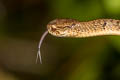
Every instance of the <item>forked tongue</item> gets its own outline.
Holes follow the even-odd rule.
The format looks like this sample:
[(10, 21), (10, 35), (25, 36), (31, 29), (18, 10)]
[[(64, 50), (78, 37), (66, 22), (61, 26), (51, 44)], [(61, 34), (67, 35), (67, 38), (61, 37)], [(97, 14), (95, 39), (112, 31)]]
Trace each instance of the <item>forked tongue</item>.
[(36, 63), (37, 63), (39, 58), (41, 64), (42, 64), (42, 60), (40, 48), (41, 48), (41, 45), (44, 39), (48, 33), (48, 31), (45, 31), (40, 39), (38, 47), (38, 50), (36, 59)]

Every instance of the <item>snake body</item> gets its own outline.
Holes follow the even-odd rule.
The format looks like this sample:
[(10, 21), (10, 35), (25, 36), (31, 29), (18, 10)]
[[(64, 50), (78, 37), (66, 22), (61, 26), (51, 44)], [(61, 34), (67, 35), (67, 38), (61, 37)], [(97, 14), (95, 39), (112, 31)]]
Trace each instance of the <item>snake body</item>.
[(44, 33), (41, 38), (39, 43), (37, 56), (36, 61), (36, 63), (39, 57), (40, 59), (41, 64), (42, 62), (40, 50), (41, 45), (43, 40), (48, 33), (49, 33), (54, 36), (61, 37), (72, 37), (76, 38), (89, 37), (95, 36), (108, 35), (120, 35), (120, 20), (110, 19), (99, 19), (85, 22), (81, 22), (77, 20), (73, 19), (56, 19), (48, 23), (47, 28), (48, 30), (44, 32)]
[(85, 37), (97, 36), (106, 35), (120, 35), (120, 20), (110, 19), (99, 19), (91, 21), (85, 22), (81, 22), (77, 20), (73, 19), (56, 19), (54, 20), (49, 23), (48, 24), (47, 26), (48, 32), (54, 36), (61, 37), (80, 37), (78, 38)]

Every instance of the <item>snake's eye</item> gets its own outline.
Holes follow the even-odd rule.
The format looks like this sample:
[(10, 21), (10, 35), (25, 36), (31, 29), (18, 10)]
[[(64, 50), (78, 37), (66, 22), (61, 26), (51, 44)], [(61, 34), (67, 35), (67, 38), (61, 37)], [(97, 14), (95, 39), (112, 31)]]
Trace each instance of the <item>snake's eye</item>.
[(74, 23), (70, 26), (73, 27), (77, 24)]

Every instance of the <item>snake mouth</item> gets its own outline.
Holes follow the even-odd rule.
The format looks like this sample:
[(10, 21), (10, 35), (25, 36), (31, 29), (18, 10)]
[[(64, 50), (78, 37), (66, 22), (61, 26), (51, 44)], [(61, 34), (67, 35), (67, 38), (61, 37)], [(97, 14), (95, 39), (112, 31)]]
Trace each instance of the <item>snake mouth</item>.
[(58, 37), (64, 37), (65, 33), (61, 31), (58, 31), (60, 30), (52, 27), (49, 27), (48, 32), (52, 35)]

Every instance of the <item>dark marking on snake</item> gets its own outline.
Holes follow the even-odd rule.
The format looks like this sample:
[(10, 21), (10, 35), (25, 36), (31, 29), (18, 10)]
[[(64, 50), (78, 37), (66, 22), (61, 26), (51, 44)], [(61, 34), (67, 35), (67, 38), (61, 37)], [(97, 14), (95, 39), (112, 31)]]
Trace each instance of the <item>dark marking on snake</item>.
[(102, 27), (103, 27), (103, 28), (104, 30), (107, 23), (105, 21)]

